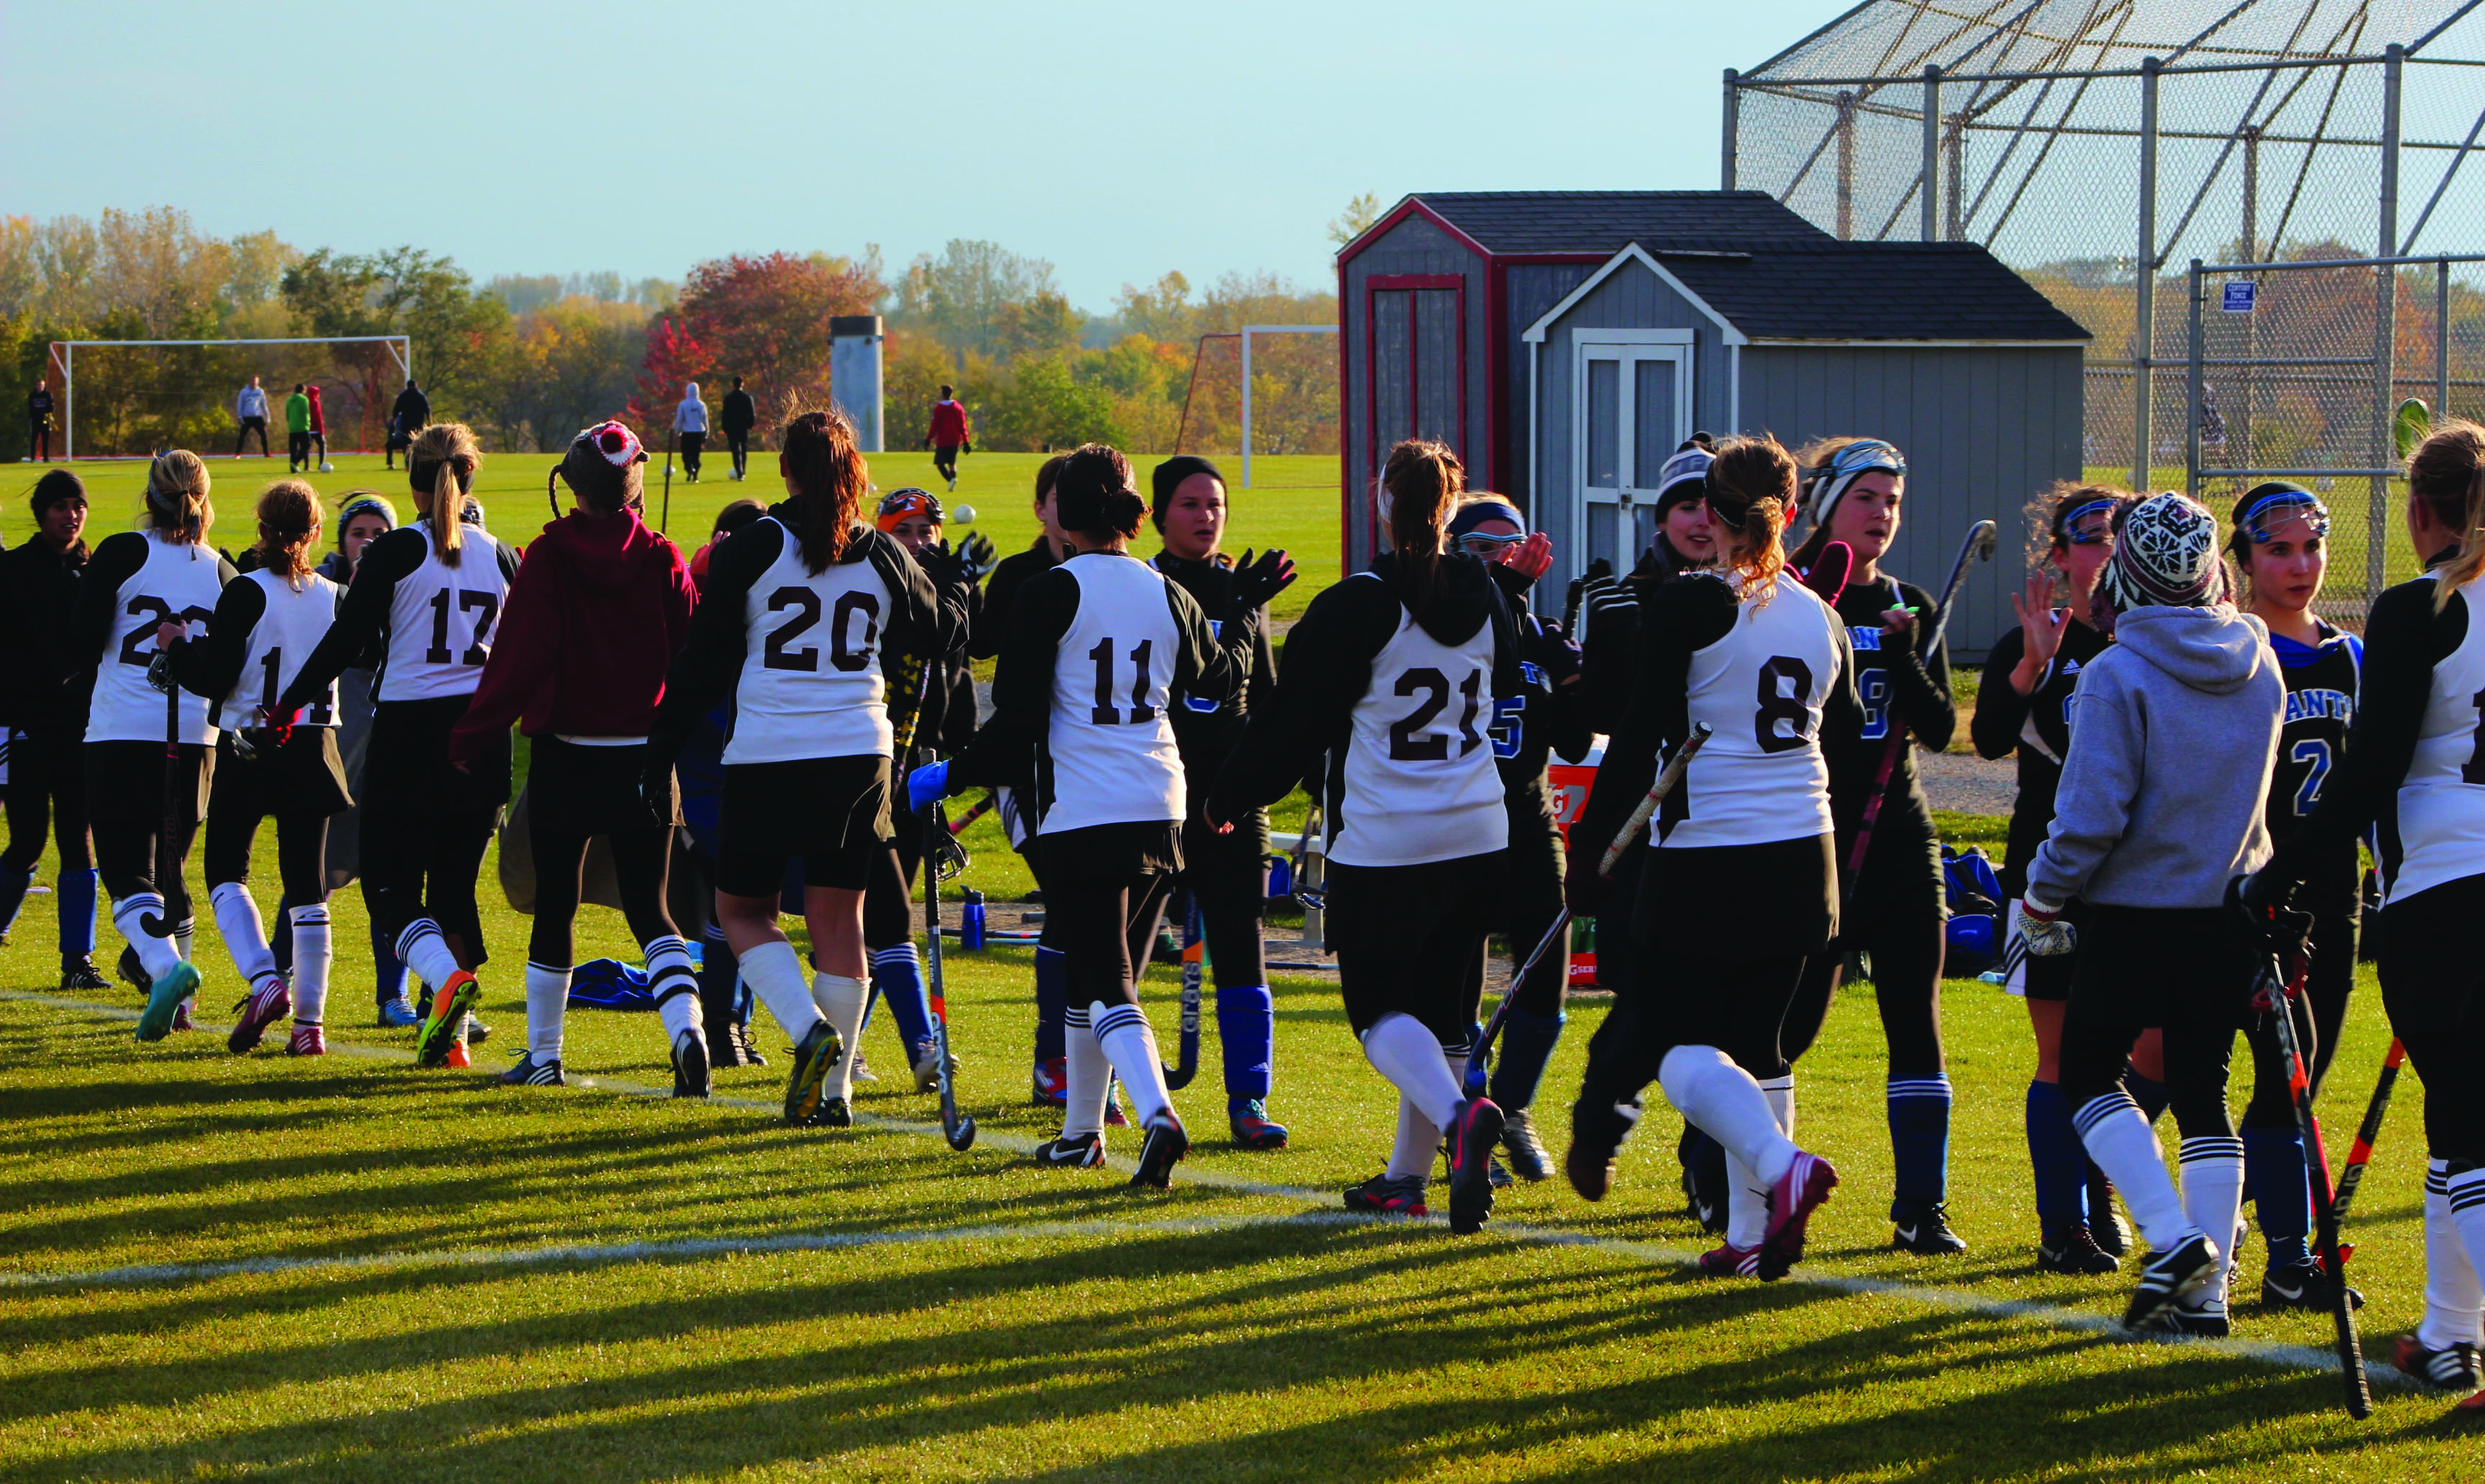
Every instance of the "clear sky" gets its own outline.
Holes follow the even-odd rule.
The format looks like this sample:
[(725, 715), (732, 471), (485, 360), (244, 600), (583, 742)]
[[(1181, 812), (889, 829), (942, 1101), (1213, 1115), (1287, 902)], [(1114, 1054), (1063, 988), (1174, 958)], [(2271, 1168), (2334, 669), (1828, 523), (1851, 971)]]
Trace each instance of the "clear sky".
[(854, 251), (877, 241), (892, 267), (953, 237), (984, 237), (1054, 261), (1075, 303), (1102, 312), (1119, 286), (1178, 268), (1199, 285), (1227, 270), (1276, 269), (1306, 287), (1330, 282), (1325, 225), (1355, 193), (1424, 189), (1708, 188), (1717, 184), (1721, 69), (1753, 66), (1846, 9), (1846, 0), (1632, 0), (1628, 3), (1090, 3), (844, 4), (776, 0), (369, 4), (279, 0), (236, 6), (77, 0), (0, 7), (0, 212), (45, 216), (170, 203), (216, 235), (271, 227), (294, 245), (362, 251), (406, 242), (451, 255), (475, 276), (597, 270), (677, 279), (693, 261), (734, 252)]

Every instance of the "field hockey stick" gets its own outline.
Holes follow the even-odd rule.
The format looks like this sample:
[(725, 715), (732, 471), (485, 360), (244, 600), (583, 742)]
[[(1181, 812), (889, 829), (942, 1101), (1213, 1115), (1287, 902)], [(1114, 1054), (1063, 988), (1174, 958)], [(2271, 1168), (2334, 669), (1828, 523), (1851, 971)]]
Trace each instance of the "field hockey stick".
[[(1851, 880), (1861, 870), (1880, 814), (1888, 799), (1891, 782), (1907, 744), (1907, 727), (1892, 697), (1890, 733), (1846, 866), (1845, 878)], [(1991, 559), (1998, 540), (1998, 524), (1991, 519), (1976, 522), (1959, 549), (1942, 597), (1933, 617), (1930, 642), (1924, 646), (1926, 654), (1940, 646), (1957, 595), (1972, 562)]]
[(1194, 1079), (1199, 1065), (1201, 1043), (1201, 1012), (1205, 953), (1204, 925), (1196, 893), (1186, 891), (1179, 1042), (1177, 1065), (1163, 1068), (1164, 1081), (1169, 1090), (1180, 1090)]
[(2380, 1133), (2406, 1053), (2403, 1043), (2394, 1036), (2388, 1050), (2381, 1074), (2349, 1154), (2349, 1158), (2338, 1178), (2332, 1202), (2334, 1212), (2342, 1218), (2359, 1189)]
[(669, 486), (673, 469), (673, 457), (675, 433), (669, 429), (659, 531), (669, 530)]
[(1662, 770), (1647, 794), (1632, 811), (1620, 833), (1599, 859), (1598, 873), (1609, 878), (1629, 844), (1648, 824), (1666, 797), (1679, 782), (1691, 761), (1712, 734), (1714, 728), (1707, 723), (1695, 723), (1689, 736)]
[(996, 807), (997, 800), (997, 792), (987, 792), (982, 799), (958, 818), (949, 823), (948, 828), (952, 837), (959, 835), (984, 814)]
[(1852, 570), (1853, 557), (1851, 546), (1842, 541), (1831, 541), (1812, 566), (1801, 575), (1804, 585), (1833, 609), (1842, 595)]
[(2306, 1064), (2300, 1050), (2286, 984), (2277, 956), (2266, 955), (2258, 988), (2270, 1003), (2276, 1040), (2287, 1063), (2288, 1086), (2299, 1128), (2306, 1145), (2317, 1230), (2316, 1255), (2329, 1277), (2336, 1349), (2346, 1391), (2346, 1411), (2359, 1420), (2370, 1416), (2372, 1403), (2355, 1315), (2355, 1299), (2345, 1280), (2339, 1236), (2339, 1211), (2331, 1184)]
[(945, 1140), (954, 1151), (964, 1152), (971, 1146), (976, 1131), (973, 1120), (958, 1113), (945, 997), (942, 944), (940, 920), (940, 887), (942, 860), (942, 847), (948, 842), (948, 831), (937, 802), (927, 805), (921, 815), (924, 839), (924, 896), (928, 945), (928, 1005), (934, 1037), (941, 1121)]
[(156, 887), (164, 905), (162, 915), (142, 914), (140, 925), (148, 935), (168, 940), (175, 936), (169, 900), (180, 883), (180, 862), (175, 843), (178, 829), (180, 783), (179, 723), (180, 688), (176, 672), (178, 652), (187, 640), (178, 638), (151, 662), (148, 678), (164, 691), (167, 699), (167, 713), (162, 830), (155, 847)]

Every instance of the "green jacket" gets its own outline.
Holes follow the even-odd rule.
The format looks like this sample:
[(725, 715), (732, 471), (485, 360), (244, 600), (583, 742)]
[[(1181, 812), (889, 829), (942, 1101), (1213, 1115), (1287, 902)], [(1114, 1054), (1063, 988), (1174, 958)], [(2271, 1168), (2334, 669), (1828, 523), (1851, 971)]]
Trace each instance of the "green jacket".
[(311, 427), (310, 403), (307, 395), (297, 392), (289, 397), (286, 403), (285, 413), (288, 432), (309, 432)]

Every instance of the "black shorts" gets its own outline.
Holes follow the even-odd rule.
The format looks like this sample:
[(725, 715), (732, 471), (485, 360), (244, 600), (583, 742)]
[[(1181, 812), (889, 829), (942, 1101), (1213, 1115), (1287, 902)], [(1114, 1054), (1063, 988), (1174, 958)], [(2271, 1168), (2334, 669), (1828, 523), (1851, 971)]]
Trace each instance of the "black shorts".
[(1419, 865), (1361, 866), (1332, 863), (1327, 866), (1326, 932), (1329, 946), (1337, 956), (1342, 993), (1352, 1027), (1359, 1036), (1390, 1011), (1410, 1015), (1448, 1046), (1471, 1037), (1482, 988), (1481, 967), (1496, 900), (1507, 889), (1507, 852), (1496, 852)]
[(1041, 836), (1042, 876), (1047, 883), (1101, 880), (1121, 881), (1143, 874), (1178, 874), (1185, 866), (1180, 829), (1174, 822), (1113, 822)]
[[(166, 749), (164, 743), (151, 741), (99, 741), (85, 743), (85, 771), (89, 819), (96, 824), (140, 825), (159, 829), (166, 813)], [(183, 744), (178, 748), (184, 786), (176, 807), (181, 828), (194, 828), (203, 819), (214, 772), (214, 750), (199, 744)]]
[(726, 895), (776, 898), (782, 888), (789, 859), (800, 859), (806, 886), (861, 893), (869, 883), (873, 855), (889, 846), (890, 760), (881, 755), (725, 765), (720, 796), (718, 890)]
[(270, 746), (265, 732), (254, 732), (256, 756), (245, 761), (238, 754), (234, 732), (224, 732), (218, 746), (208, 806), (210, 816), (260, 818), (327, 817), (352, 806), (334, 727), (297, 728), (282, 748)]
[[(568, 836), (585, 838), (650, 829), (656, 821), (642, 800), (641, 783), (648, 751), (644, 743), (612, 746), (583, 746), (548, 734), (532, 738), (526, 798), (530, 828), (548, 837)], [(678, 784), (674, 784), (669, 811), (673, 822), (679, 823)]]

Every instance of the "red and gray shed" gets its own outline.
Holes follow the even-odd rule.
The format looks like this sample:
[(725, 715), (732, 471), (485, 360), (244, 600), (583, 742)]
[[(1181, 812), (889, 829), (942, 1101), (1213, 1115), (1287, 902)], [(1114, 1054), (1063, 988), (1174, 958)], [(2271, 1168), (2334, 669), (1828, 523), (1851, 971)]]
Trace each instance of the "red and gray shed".
[[(1340, 251), (1343, 504), (1348, 569), (1361, 569), (1378, 550), (1373, 483), (1389, 448), (1406, 436), (1437, 437), (1460, 452), (1473, 486), (1511, 495), (1556, 542), (1552, 591), (1598, 555), (1626, 567), (1651, 532), (1637, 508), (1663, 458), (1694, 430), (1773, 432), (1791, 447), (1816, 436), (1863, 432), (1896, 442), (1909, 457), (1907, 518), (1888, 566), (1930, 587), (1968, 523), (1990, 515), (2011, 532), (2024, 502), (2056, 480), (2081, 476), (2083, 329), (1981, 247), (1965, 243), (1867, 243), (1837, 240), (1761, 192), (1425, 193), (1408, 197)], [(1978, 654), (2008, 624), (2005, 562), (1983, 569), (1952, 630), (1954, 648)]]

